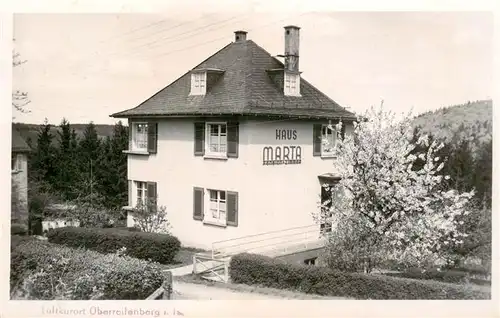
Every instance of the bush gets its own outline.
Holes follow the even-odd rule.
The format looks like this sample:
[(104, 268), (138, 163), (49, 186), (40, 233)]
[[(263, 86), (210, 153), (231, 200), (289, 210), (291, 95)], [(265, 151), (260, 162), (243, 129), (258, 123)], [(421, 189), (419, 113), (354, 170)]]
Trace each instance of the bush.
[(21, 224), (13, 223), (15, 224), (11, 224), (11, 235), (27, 235), (28, 231), (28, 227), (22, 224)]
[(127, 255), (136, 258), (150, 260), (164, 264), (171, 264), (180, 248), (180, 242), (176, 237), (166, 234), (135, 232), (128, 231), (118, 228), (91, 228), (63, 227), (49, 231), (47, 235), (49, 242), (66, 245), (72, 247), (81, 247), (103, 253), (112, 253), (124, 246), (127, 250)]
[[(471, 282), (473, 281), (482, 285), (487, 285), (491, 283), (486, 280), (481, 278), (487, 277), (487, 274), (482, 271), (476, 271), (468, 270), (463, 268), (441, 269), (442, 270), (434, 269), (423, 271), (417, 268), (412, 268), (403, 272), (397, 273), (386, 273), (385, 275), (398, 277), (402, 277), (416, 279), (434, 280), (446, 282), (451, 283), (458, 283), (458, 284)], [(479, 275), (481, 279), (474, 278)]]
[(491, 299), (490, 293), (473, 290), (467, 286), (454, 285), (432, 281), (423, 281), (369, 274), (337, 272), (325, 267), (321, 267), (287, 264), (282, 261), (263, 256), (243, 253), (232, 257), (230, 265), (230, 275), (233, 283), (252, 284), (261, 285), (266, 287), (295, 290), (301, 292), (328, 296), (347, 297), (361, 299)]
[(165, 278), (162, 273), (161, 267), (157, 264), (129, 257), (110, 254), (105, 255), (92, 251), (70, 248), (36, 240), (26, 240), (17, 244), (11, 254), (11, 292), (17, 298), (46, 300), (51, 299), (69, 299), (78, 300), (101, 299), (115, 300), (138, 299), (145, 299), (160, 287)]

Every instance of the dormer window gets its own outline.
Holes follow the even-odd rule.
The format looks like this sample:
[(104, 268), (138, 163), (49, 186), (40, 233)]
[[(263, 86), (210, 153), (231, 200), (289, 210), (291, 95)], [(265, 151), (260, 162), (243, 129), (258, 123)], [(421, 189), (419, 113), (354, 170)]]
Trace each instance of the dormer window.
[(206, 72), (195, 72), (191, 74), (191, 90), (190, 95), (205, 95), (206, 91)]
[(284, 81), (284, 94), (287, 96), (300, 96), (300, 75), (291, 73), (285, 72)]

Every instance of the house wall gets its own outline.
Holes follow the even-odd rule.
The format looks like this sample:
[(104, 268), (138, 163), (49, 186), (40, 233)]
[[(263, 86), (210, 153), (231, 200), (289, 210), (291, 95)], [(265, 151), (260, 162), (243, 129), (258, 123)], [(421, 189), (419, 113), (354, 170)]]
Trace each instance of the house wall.
[(15, 189), (16, 193), (11, 194), (17, 197), (18, 203), (17, 209), (13, 207), (11, 215), (12, 223), (20, 223), (28, 225), (28, 193), (27, 156), (25, 153), (12, 153), (12, 156), (16, 157), (17, 162), (15, 166), (21, 168), (11, 171), (12, 183), (16, 185)]
[[(313, 157), (313, 122), (282, 120), (267, 121), (257, 120), (240, 121), (239, 134), (239, 157), (226, 160), (207, 159), (194, 156), (194, 127), (192, 120), (170, 119), (158, 123), (158, 147), (157, 154), (146, 156), (128, 155), (128, 179), (132, 180), (157, 182), (158, 203), (167, 207), (168, 217), (172, 226), (172, 234), (178, 237), (183, 245), (211, 249), (211, 242), (302, 226), (315, 225), (312, 215), (318, 208), (320, 189), (318, 175), (335, 171), (335, 158), (323, 159), (319, 157)], [(193, 187), (217, 189), (238, 192), (239, 199), (238, 210), (238, 227), (221, 227), (204, 224), (193, 219)], [(269, 146), (301, 146), (301, 163), (288, 165), (263, 165), (263, 148)], [(291, 130), (296, 132), (296, 140), (276, 140), (276, 129)], [(346, 133), (350, 132), (352, 128), (348, 126)], [(132, 224), (130, 216), (128, 226)]]

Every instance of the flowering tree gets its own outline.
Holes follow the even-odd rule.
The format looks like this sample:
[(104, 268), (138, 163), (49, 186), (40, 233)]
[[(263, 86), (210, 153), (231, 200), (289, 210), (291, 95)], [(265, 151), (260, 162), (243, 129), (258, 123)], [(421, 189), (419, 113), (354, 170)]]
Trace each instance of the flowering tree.
[[(466, 205), (473, 192), (459, 193), (454, 190), (445, 191), (440, 186), (446, 177), (440, 173), (444, 166), (445, 160), (435, 155), (444, 145), (435, 142), (430, 143), (426, 135), (420, 135), (416, 143), (412, 143), (413, 130), (410, 124), (411, 118), (409, 113), (398, 121), (393, 113), (384, 111), (382, 104), (379, 109), (372, 107), (361, 119), (354, 123), (354, 131), (342, 140), (339, 138), (333, 150), (336, 157), (336, 171), (342, 179), (329, 190), (333, 193), (343, 192), (333, 200), (327, 209), (323, 208), (318, 218), (332, 224), (331, 234), (326, 234), (332, 246), (342, 246), (346, 241), (346, 235), (357, 237), (363, 257), (364, 270), (368, 273), (375, 264), (372, 260), (379, 258), (381, 254), (386, 258), (412, 266), (423, 266), (425, 262), (444, 264), (447, 260), (447, 256), (442, 247), (461, 244), (463, 238), (468, 235), (459, 230), (459, 217), (468, 214)], [(417, 160), (425, 162), (417, 168), (413, 166)], [(340, 132), (342, 125), (341, 121), (334, 128)], [(416, 151), (416, 145), (420, 146), (424, 151)]]
[(167, 234), (170, 233), (171, 226), (168, 220), (167, 215), (167, 211), (165, 206), (157, 206), (156, 200), (148, 200), (144, 203), (139, 202), (132, 212), (131, 212), (134, 223), (134, 226), (141, 230), (142, 232), (165, 233)]

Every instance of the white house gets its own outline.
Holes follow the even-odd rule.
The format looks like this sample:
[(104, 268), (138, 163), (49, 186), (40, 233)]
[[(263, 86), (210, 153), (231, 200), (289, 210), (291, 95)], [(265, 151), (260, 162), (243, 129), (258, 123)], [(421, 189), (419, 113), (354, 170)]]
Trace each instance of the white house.
[[(323, 182), (335, 182), (335, 159), (321, 141), (323, 136), (332, 141), (351, 131), (355, 116), (302, 78), (299, 66), (299, 26), (286, 26), (284, 34), (285, 46), (283, 63), (247, 37), (247, 32), (235, 31), (235, 40), (133, 109), (117, 112), (112, 117), (129, 119), (130, 139), (128, 154), (129, 208), (149, 197), (157, 197), (158, 204), (167, 207), (172, 233), (186, 246), (211, 249), (214, 242), (242, 238), (263, 233), (290, 230), (296, 228), (312, 228), (317, 238), (321, 226), (315, 223), (312, 213), (318, 210)], [(327, 127), (329, 123), (334, 124), (341, 119), (346, 129), (337, 133)], [(128, 225), (134, 223), (129, 216)]]

